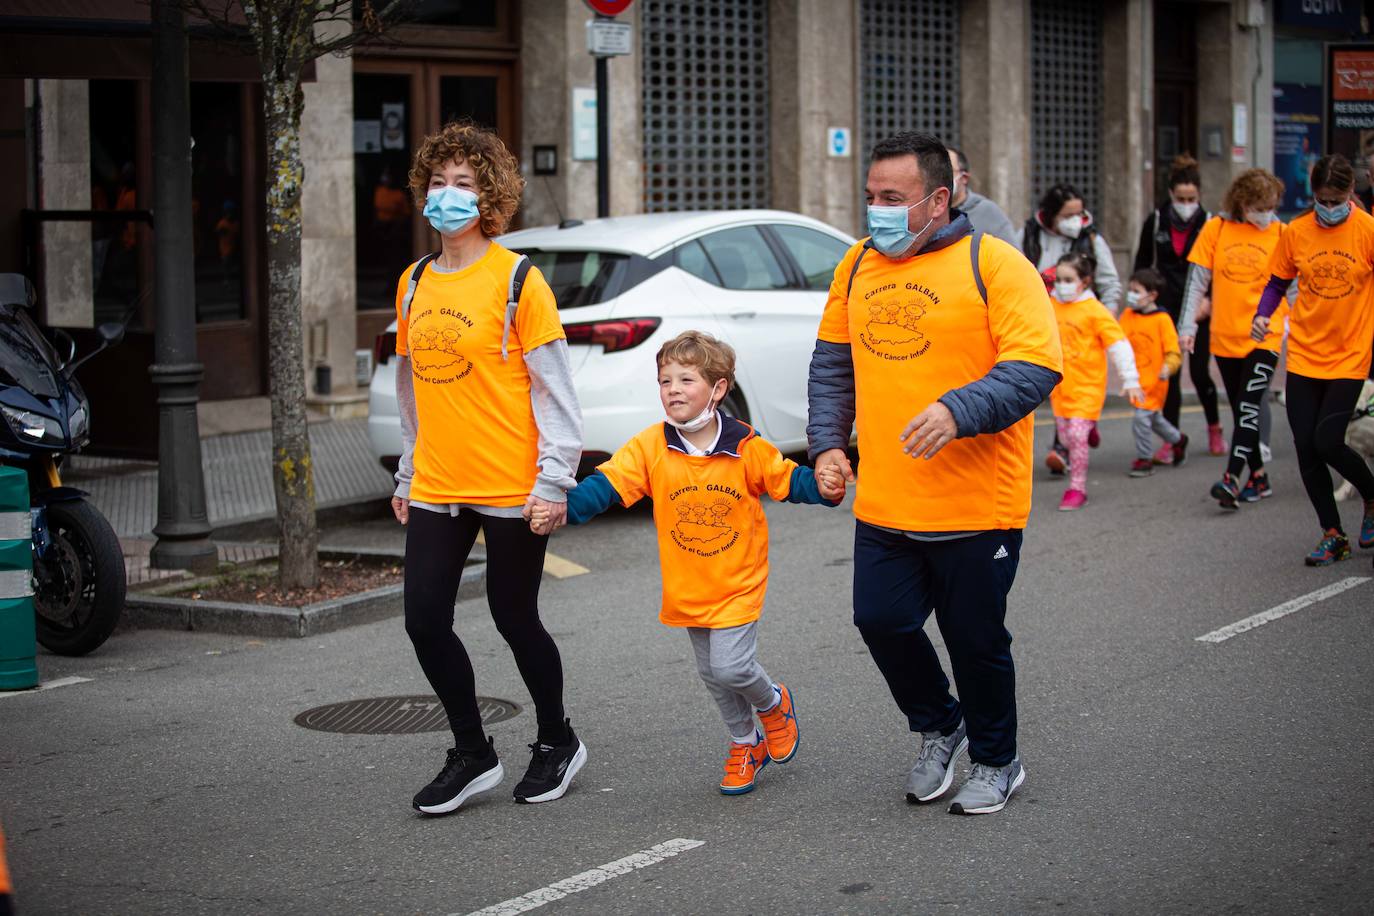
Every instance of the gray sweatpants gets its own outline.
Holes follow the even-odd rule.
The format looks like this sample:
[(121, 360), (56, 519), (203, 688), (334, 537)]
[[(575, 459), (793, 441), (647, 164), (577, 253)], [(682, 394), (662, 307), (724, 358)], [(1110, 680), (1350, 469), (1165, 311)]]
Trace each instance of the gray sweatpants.
[(1159, 411), (1136, 408), (1133, 421), (1133, 428), (1138, 458), (1143, 459), (1150, 459), (1155, 449), (1153, 434), (1157, 434), (1170, 444), (1177, 444), (1182, 438), (1180, 430), (1167, 421)]
[(717, 702), (732, 739), (751, 741), (756, 731), (754, 711), (771, 707), (776, 699), (772, 681), (757, 660), (757, 621), (737, 627), (718, 629), (690, 627), (686, 629), (692, 644), (699, 673), (713, 699)]

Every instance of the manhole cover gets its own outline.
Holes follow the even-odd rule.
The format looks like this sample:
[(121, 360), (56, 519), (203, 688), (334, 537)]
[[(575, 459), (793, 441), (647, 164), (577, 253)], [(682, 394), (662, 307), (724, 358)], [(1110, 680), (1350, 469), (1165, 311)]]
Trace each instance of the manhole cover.
[[(296, 724), (309, 729), (327, 732), (351, 734), (408, 734), (448, 730), (448, 719), (437, 697), (430, 695), (413, 695), (352, 700), (318, 707), (299, 713), (294, 720)], [(478, 696), (477, 700), (484, 724), (488, 725), (512, 718), (521, 712), (520, 706), (510, 701)]]

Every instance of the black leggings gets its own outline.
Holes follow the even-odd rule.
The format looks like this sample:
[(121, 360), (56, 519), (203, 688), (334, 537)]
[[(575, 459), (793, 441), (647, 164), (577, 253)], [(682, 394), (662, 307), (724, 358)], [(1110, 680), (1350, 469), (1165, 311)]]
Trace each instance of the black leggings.
[(1293, 435), (1303, 482), (1322, 528), (1342, 531), (1328, 465), (1356, 487), (1365, 501), (1374, 500), (1374, 474), (1361, 456), (1345, 443), (1347, 428), (1363, 385), (1360, 379), (1314, 379), (1290, 372), (1287, 377), (1286, 394), (1288, 416)]
[[(1198, 321), (1193, 353), (1188, 356), (1189, 374), (1209, 425), (1216, 425), (1220, 422), (1217, 388), (1210, 374), (1210, 318)], [(1177, 428), (1180, 424), (1182, 396), (1182, 371), (1171, 376), (1163, 410), (1164, 418)]]
[(485, 737), (476, 698), (474, 672), (466, 650), (453, 630), (455, 602), (463, 568), (480, 528), (485, 534), (487, 554), (486, 588), (490, 610), (499, 633), (509, 644), (522, 677), (534, 701), (541, 742), (558, 743), (563, 730), (563, 672), (558, 648), (540, 621), (537, 604), (548, 537), (533, 534), (524, 518), (493, 518), (465, 508), (456, 515), (412, 507), (407, 525), (404, 592), (405, 626), (423, 670), (446, 711), (458, 748), (477, 752), (484, 747)]
[(1252, 473), (1263, 472), (1263, 458), (1258, 444), (1267, 438), (1269, 406), (1266, 397), (1279, 356), (1271, 351), (1255, 348), (1245, 358), (1215, 357), (1232, 412), (1233, 426), (1230, 454), (1226, 472), (1237, 479), (1248, 461)]

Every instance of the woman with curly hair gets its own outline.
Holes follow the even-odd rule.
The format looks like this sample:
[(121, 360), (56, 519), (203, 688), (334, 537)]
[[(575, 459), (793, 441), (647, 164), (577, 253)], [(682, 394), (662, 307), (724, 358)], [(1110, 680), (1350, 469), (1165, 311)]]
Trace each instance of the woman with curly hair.
[(1344, 437), (1361, 391), (1374, 347), (1374, 218), (1351, 204), (1355, 176), (1349, 160), (1337, 154), (1319, 158), (1312, 171), (1313, 210), (1294, 219), (1286, 228), (1267, 265), (1268, 278), (1252, 321), (1251, 337), (1259, 342), (1268, 339), (1288, 285), (1296, 278), (1299, 290), (1290, 308), (1285, 398), (1302, 480), (1323, 532), (1322, 539), (1305, 560), (1309, 566), (1324, 566), (1351, 557), (1349, 541), (1342, 528), (1329, 468), (1356, 487), (1364, 501), (1364, 513), (1358, 541), (1361, 548), (1374, 548), (1374, 473), (1361, 455), (1347, 444)]
[[(1267, 392), (1280, 356), (1286, 308), (1262, 341), (1251, 340), (1250, 327), (1254, 309), (1267, 279), (1266, 266), (1285, 229), (1275, 214), (1285, 188), (1281, 180), (1263, 168), (1251, 168), (1237, 177), (1225, 192), (1221, 213), (1208, 220), (1192, 249), (1183, 306), (1178, 325), (1181, 347), (1190, 354), (1200, 347), (1200, 307), (1211, 289), (1210, 345), (1231, 407), (1233, 426), (1227, 468), (1220, 481), (1213, 485), (1210, 493), (1225, 509), (1237, 509), (1240, 502), (1256, 502), (1273, 494), (1265, 468), (1271, 422)], [(1248, 463), (1251, 475), (1242, 489), (1239, 476)]]
[[(488, 604), (497, 629), (509, 645), (535, 705), (538, 729), (529, 770), (513, 792), (517, 802), (542, 802), (561, 798), (588, 755), (564, 714), (562, 665), (558, 648), (540, 621), (537, 602), (548, 535), (566, 521), (566, 491), (572, 488), (581, 449), (581, 424), (564, 335), (551, 287), (526, 259), (491, 240), (505, 231), (518, 206), (524, 183), (516, 159), (494, 132), (465, 123), (451, 123), (421, 142), (408, 178), (412, 196), (440, 237), (441, 249), (405, 269), (397, 288), (397, 396), (404, 441), (391, 508), (406, 531), (404, 623), (423, 671), (443, 705), (456, 741), (437, 777), (415, 796), (413, 806), (424, 814), (445, 814), (500, 783), (505, 773), (491, 740), (484, 734), (471, 661), (453, 629), (455, 601), (465, 563), (480, 530), (486, 539)], [(534, 506), (547, 507), (550, 520), (537, 533), (526, 523)]]
[[(1133, 269), (1155, 268), (1164, 276), (1165, 286), (1158, 299), (1158, 306), (1168, 312), (1177, 326), (1180, 319), (1191, 251), (1210, 215), (1200, 204), (1200, 175), (1198, 161), (1184, 153), (1171, 162), (1167, 178), (1168, 197), (1143, 223)], [(1224, 455), (1225, 443), (1220, 424), (1217, 388), (1210, 374), (1209, 332), (1211, 303), (1204, 297), (1197, 306), (1194, 350), (1188, 358), (1189, 375), (1205, 415), (1208, 428), (1208, 451), (1214, 455)], [(1162, 414), (1170, 424), (1181, 427), (1182, 372), (1170, 377), (1168, 393)], [(1153, 457), (1154, 464), (1169, 464), (1172, 459), (1170, 447), (1166, 444)]]

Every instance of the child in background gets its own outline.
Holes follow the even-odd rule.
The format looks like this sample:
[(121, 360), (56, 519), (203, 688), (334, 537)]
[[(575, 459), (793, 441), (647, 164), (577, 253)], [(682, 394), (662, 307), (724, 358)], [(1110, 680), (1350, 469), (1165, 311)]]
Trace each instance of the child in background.
[[(786, 763), (798, 750), (799, 732), (792, 694), (785, 685), (773, 682), (756, 659), (757, 628), (768, 580), (768, 535), (761, 494), (789, 502), (836, 505), (846, 493), (843, 476), (829, 468), (822, 477), (786, 458), (746, 424), (716, 409), (734, 384), (735, 354), (727, 345), (703, 333), (688, 331), (665, 343), (657, 355), (659, 391), (667, 419), (639, 433), (568, 494), (568, 521), (582, 525), (614, 504), (629, 506), (646, 496), (652, 498), (663, 580), (660, 622), (688, 630), (700, 675), (720, 708), (731, 738), (720, 793), (736, 796), (753, 790), (757, 772), (769, 762)], [(535, 509), (530, 512), (531, 526), (543, 526), (549, 513)], [(764, 726), (762, 734), (755, 725), (755, 714)]]
[(1135, 403), (1144, 399), (1131, 346), (1117, 321), (1092, 292), (1097, 263), (1090, 254), (1070, 252), (1058, 260), (1052, 298), (1064, 353), (1063, 379), (1050, 395), (1059, 443), (1067, 447), (1069, 483), (1059, 506), (1060, 511), (1078, 510), (1087, 502), (1086, 484), (1090, 445), (1089, 438), (1101, 413), (1108, 383), (1107, 358), (1111, 358), (1123, 383), (1123, 392)]
[(1152, 453), (1154, 444), (1152, 431), (1172, 447), (1172, 466), (1181, 466), (1185, 460), (1188, 437), (1167, 421), (1162, 414), (1170, 377), (1179, 371), (1182, 361), (1177, 333), (1172, 319), (1158, 304), (1157, 299), (1165, 281), (1158, 271), (1147, 268), (1135, 272), (1129, 281), (1126, 310), (1122, 314), (1120, 324), (1133, 349), (1143, 395), (1140, 400), (1132, 402), (1136, 409), (1133, 423), (1137, 454), (1129, 472), (1131, 477), (1146, 477), (1153, 473)]

